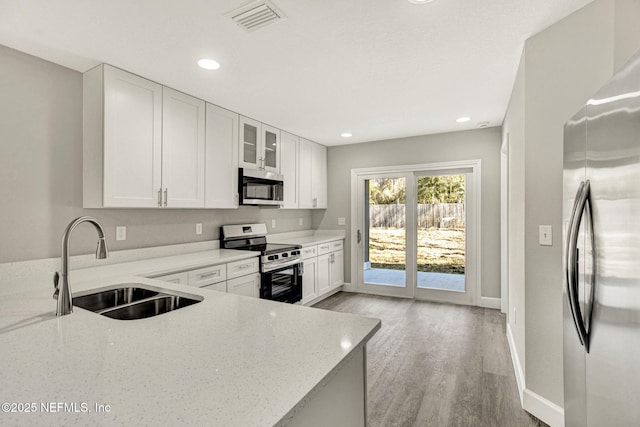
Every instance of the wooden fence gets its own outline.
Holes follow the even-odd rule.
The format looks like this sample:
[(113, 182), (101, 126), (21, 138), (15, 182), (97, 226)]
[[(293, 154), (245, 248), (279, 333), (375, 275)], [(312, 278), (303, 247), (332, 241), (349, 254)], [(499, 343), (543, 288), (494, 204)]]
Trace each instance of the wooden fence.
[[(464, 228), (465, 222), (465, 212), (463, 203), (443, 203), (439, 204), (419, 204), (417, 210), (418, 228)], [(389, 228), (405, 228), (405, 209), (405, 205), (388, 204), (388, 205), (369, 205), (370, 227)]]

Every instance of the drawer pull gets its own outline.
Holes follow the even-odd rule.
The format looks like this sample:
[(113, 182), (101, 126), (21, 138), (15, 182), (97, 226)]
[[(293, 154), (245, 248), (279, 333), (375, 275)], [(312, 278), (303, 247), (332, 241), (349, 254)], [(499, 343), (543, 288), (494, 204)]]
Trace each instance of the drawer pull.
[(221, 271), (211, 271), (213, 272), (204, 273), (200, 274), (201, 279), (202, 278), (206, 278), (214, 276), (219, 276), (220, 272)]

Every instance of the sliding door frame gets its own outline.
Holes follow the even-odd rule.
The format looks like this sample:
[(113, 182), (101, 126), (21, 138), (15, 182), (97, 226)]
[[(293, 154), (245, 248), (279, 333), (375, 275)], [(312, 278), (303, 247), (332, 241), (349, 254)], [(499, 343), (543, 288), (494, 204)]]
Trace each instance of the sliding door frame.
[[(477, 306), (481, 298), (481, 198), (481, 160), (476, 158), (471, 160), (422, 164), (361, 168), (351, 169), (351, 221), (350, 234), (351, 282), (354, 286), (356, 292), (370, 293), (363, 284), (363, 255), (363, 248), (364, 238), (358, 243), (358, 230), (363, 231), (363, 218), (360, 218), (360, 209), (358, 197), (361, 193), (359, 186), (365, 176), (412, 174), (418, 176), (426, 172), (442, 170), (471, 169), (472, 181), (470, 190), (473, 191), (472, 209), (473, 213), (469, 219), (473, 222), (474, 235), (471, 244), (467, 246), (465, 279), (467, 290), (469, 286), (473, 286), (473, 297), (469, 304)], [(415, 224), (409, 225), (409, 219), (415, 223), (415, 214), (407, 216), (407, 229), (411, 228), (411, 233), (407, 232), (407, 250), (407, 255), (416, 253), (416, 241)], [(415, 257), (411, 260), (407, 260), (407, 274), (416, 275), (416, 266), (409, 267), (409, 262), (415, 262)], [(407, 285), (416, 283), (416, 276), (410, 280), (407, 276)], [(415, 285), (408, 295), (409, 298), (414, 296)], [(407, 195), (407, 205), (414, 196)], [(445, 301), (447, 300), (438, 298), (437, 300)]]

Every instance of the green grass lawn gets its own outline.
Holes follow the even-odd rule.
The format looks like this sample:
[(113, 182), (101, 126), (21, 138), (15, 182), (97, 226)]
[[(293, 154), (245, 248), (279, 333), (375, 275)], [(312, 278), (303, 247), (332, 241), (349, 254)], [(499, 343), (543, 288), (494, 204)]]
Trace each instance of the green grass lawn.
[[(465, 250), (464, 229), (438, 229), (418, 229), (418, 271), (464, 274)], [(405, 230), (399, 229), (371, 228), (369, 238), (370, 261), (373, 268), (405, 270), (405, 253), (406, 249)]]

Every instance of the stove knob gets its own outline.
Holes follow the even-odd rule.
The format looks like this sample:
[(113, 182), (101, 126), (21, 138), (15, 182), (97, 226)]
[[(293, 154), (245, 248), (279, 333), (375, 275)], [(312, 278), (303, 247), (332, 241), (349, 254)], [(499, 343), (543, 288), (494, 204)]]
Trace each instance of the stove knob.
[(296, 250), (297, 251), (292, 251), (291, 255), (295, 256), (296, 255), (300, 255), (300, 251)]
[(278, 255), (270, 255), (266, 258), (271, 261), (273, 260), (277, 260), (278, 259)]
[(284, 258), (287, 258), (288, 256), (288, 254), (287, 253), (283, 253), (281, 256)]

